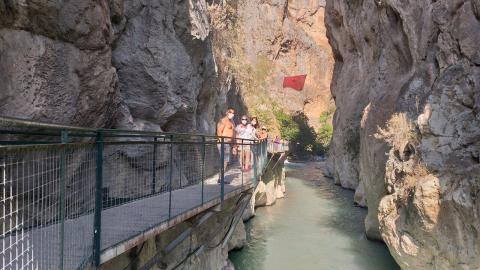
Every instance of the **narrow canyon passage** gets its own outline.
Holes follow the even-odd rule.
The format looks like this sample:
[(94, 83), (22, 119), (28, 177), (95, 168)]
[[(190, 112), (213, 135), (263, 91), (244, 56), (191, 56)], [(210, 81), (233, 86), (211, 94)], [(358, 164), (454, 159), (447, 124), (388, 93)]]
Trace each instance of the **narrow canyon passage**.
[[(134, 198), (171, 190), (188, 181), (198, 183), (207, 174), (217, 174), (234, 151), (228, 145), (223, 153), (212, 142), (202, 141), (203, 148), (198, 150), (200, 134), (241, 138), (233, 131), (238, 126), (251, 139), (267, 136), (274, 141), (286, 140), (290, 148), (289, 158), (309, 160), (315, 156), (327, 156), (328, 172), (316, 168), (320, 163), (289, 164), (286, 198), (269, 208), (258, 208), (257, 217), (245, 225), (249, 233), (247, 247), (230, 255), (237, 269), (397, 269), (416, 270), (480, 270), (480, 0), (361, 0), (79, 0), (0, 0), (0, 153), (0, 223), (0, 270), (6, 255), (22, 264), (24, 258), (9, 251), (18, 247), (31, 251), (15, 238), (15, 245), (7, 243), (16, 232), (87, 213), (101, 213), (104, 198), (108, 205), (113, 201), (128, 202)], [(225, 266), (230, 246), (222, 244), (184, 261), (185, 256), (208, 240), (191, 237), (199, 245), (181, 245), (169, 264), (183, 263), (186, 270), (218, 270)], [(135, 248), (117, 260), (133, 270), (167, 246), (170, 240), (146, 239), (154, 248), (144, 248), (139, 260)], [(52, 157), (43, 159), (45, 172), (8, 170), (6, 163), (23, 166), (30, 158), (24, 151), (24, 140)], [(95, 232), (95, 249), (89, 224), (83, 255), (78, 257), (85, 263), (100, 254), (101, 233)], [(99, 138), (113, 129), (149, 134), (136, 142), (110, 137), (111, 149)], [(47, 135), (44, 124), (32, 131), (26, 121), (88, 128), (91, 138), (60, 127)], [(69, 246), (59, 236), (47, 251), (56, 255), (59, 262)], [(223, 224), (236, 210), (223, 209), (212, 223)], [(270, 203), (277, 199), (276, 186), (261, 186)], [(65, 144), (72, 144), (71, 167), (63, 166)], [(244, 115), (250, 120), (256, 118), (256, 134), (241, 122)], [(189, 137), (190, 142), (173, 140), (173, 134)], [(112, 162), (99, 166), (103, 156), (112, 158)], [(54, 154), (46, 150), (51, 141), (56, 144)], [(295, 78), (303, 78), (299, 85), (288, 84)], [(11, 120), (23, 122), (22, 127), (11, 126)], [(96, 226), (101, 229), (101, 219), (96, 215)], [(186, 220), (177, 230), (191, 226)], [(96, 147), (77, 150), (88, 143)], [(63, 226), (61, 237), (70, 235)], [(246, 160), (249, 151), (239, 151)], [(236, 231), (245, 234), (243, 225)], [(35, 177), (52, 184), (45, 185)], [(354, 208), (353, 203), (366, 208)]]
[(247, 244), (242, 250), (231, 252), (230, 258), (237, 270), (300, 269), (347, 269), (390, 270), (399, 269), (384, 244), (367, 240), (364, 233), (363, 221), (367, 212), (365, 209), (357, 208), (352, 206), (353, 192), (334, 185), (332, 180), (321, 176), (318, 163), (291, 163), (287, 165), (286, 198), (277, 201), (275, 206), (256, 209), (256, 217), (247, 223)]

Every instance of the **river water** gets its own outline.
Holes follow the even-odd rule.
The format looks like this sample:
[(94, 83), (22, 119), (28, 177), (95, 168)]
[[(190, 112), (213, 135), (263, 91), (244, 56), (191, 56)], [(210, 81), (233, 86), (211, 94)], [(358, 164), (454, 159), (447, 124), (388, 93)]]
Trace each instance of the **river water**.
[(290, 163), (287, 167), (287, 174), (286, 185), (287, 193), (285, 198), (278, 200), (274, 206), (270, 207), (257, 208), (255, 217), (246, 223), (247, 233), (247, 244), (241, 251), (234, 251), (230, 253), (230, 259), (237, 270), (301, 270), (305, 269), (374, 270), (391, 270), (399, 269), (384, 244), (367, 240), (364, 234), (363, 221), (367, 211), (352, 205), (354, 192), (346, 190), (334, 185), (332, 180), (322, 177), (315, 163), (298, 164)]

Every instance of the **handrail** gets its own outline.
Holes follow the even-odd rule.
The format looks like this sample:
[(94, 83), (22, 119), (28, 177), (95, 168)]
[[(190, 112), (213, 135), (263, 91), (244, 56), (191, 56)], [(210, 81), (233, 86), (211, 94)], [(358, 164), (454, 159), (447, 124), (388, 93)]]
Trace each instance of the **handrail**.
[[(218, 139), (222, 138), (229, 139), (237, 139), (232, 137), (224, 136), (210, 135), (199, 133), (184, 133), (162, 132), (157, 131), (135, 130), (116, 129), (108, 128), (88, 128), (76, 126), (55, 124), (39, 121), (35, 121), (17, 118), (0, 116), (0, 134), (4, 133), (14, 133), (27, 135), (50, 136), (60, 136), (61, 130), (68, 131), (91, 133), (90, 137), (95, 137), (98, 132), (103, 132), (106, 137), (114, 137), (109, 134), (116, 134), (116, 136), (126, 137), (121, 133), (125, 133), (131, 136), (152, 136), (167, 137), (172, 135), (177, 136), (195, 137), (202, 138), (200, 137)], [(5, 123), (17, 127), (33, 128), (46, 129), (51, 131), (54, 130), (59, 132), (58, 134), (45, 132), (45, 133), (40, 132), (32, 133), (5, 129), (2, 127)], [(246, 141), (257, 141), (252, 139), (243, 139)], [(73, 136), (78, 136), (81, 134), (75, 134), (74, 132)]]

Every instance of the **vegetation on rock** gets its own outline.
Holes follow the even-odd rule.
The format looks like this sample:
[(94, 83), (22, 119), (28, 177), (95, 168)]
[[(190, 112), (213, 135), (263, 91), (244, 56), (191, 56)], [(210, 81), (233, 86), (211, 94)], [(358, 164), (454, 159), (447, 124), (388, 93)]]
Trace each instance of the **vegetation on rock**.
[(327, 152), (331, 139), (333, 128), (330, 122), (331, 120), (331, 112), (323, 113), (321, 117), (321, 127), (317, 133), (314, 128), (309, 125), (308, 118), (303, 112), (296, 112), (292, 114), (285, 113), (284, 111), (278, 110), (274, 112), (274, 113), (280, 128), (281, 137), (289, 141), (290, 142), (294, 153), (297, 157), (304, 158), (313, 155), (322, 155)]
[(316, 140), (316, 145), (319, 147), (318, 152), (325, 153), (327, 152), (331, 142), (333, 133), (333, 126), (331, 122), (333, 111), (329, 111), (327, 112), (323, 112), (320, 117), (319, 121), (320, 123), (320, 127), (318, 130)]

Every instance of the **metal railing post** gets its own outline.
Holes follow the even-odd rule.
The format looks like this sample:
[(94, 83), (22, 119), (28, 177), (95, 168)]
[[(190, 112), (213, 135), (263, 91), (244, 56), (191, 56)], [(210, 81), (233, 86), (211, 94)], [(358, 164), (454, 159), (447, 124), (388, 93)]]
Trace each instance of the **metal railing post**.
[(224, 166), (225, 162), (225, 154), (224, 156), (225, 148), (225, 144), (223, 136), (221, 139), (221, 151), (220, 155), (221, 169), (220, 173), (221, 185), (221, 189), (220, 194), (222, 203), (224, 200), (224, 193), (225, 175), (225, 170)]
[(262, 144), (261, 142), (257, 142), (256, 151), (255, 150), (256, 154), (255, 160), (257, 161), (257, 169), (262, 175), (262, 163), (261, 158)]
[(169, 206), (168, 215), (170, 221), (171, 216), (172, 204), (171, 206), (172, 200), (172, 187), (173, 169), (173, 135), (171, 135), (170, 138), (170, 161), (169, 180)]
[(264, 162), (263, 160), (264, 164), (263, 168), (265, 172), (268, 160), (268, 151), (267, 149), (268, 145), (268, 141), (266, 138), (263, 143), (264, 143), (263, 156), (262, 156), (264, 160)]
[(265, 140), (264, 159), (265, 157), (265, 169), (267, 168), (268, 164), (268, 140), (269, 139)]
[(63, 270), (64, 266), (64, 258), (65, 224), (65, 220), (66, 202), (65, 198), (66, 180), (66, 146), (68, 142), (68, 132), (62, 129), (61, 134), (61, 142), (62, 146), (60, 154), (60, 205), (59, 203), (60, 211), (60, 241), (60, 247), (59, 270)]
[(243, 166), (244, 166), (243, 164), (244, 160), (243, 160), (244, 144), (243, 146), (244, 142), (242, 138), (241, 143), (241, 151), (239, 157), (240, 155), (241, 174), (242, 185), (243, 187), (244, 179), (244, 173)]
[(204, 136), (202, 136), (202, 146), (201, 148), (202, 154), (201, 177), (201, 203), (203, 206), (204, 200), (204, 185), (205, 167), (206, 148), (206, 140)]
[(102, 192), (103, 186), (103, 161), (104, 139), (103, 132), (98, 130), (96, 141), (96, 169), (95, 192), (95, 198), (94, 221), (94, 228), (93, 251), (93, 258), (94, 264), (97, 268), (100, 264), (101, 237), (101, 214), (103, 206), (102, 203), (103, 196)]
[(177, 148), (178, 148), (179, 153), (178, 154), (178, 165), (179, 185), (181, 189), (182, 187), (182, 164), (183, 166), (182, 157), (183, 144), (179, 144)]
[[(253, 165), (254, 170), (254, 174), (255, 182), (253, 183), (257, 183), (258, 178), (257, 171), (257, 159), (255, 156), (253, 159), (254, 164)], [(252, 152), (255, 153), (257, 149), (258, 144), (252, 144), (252, 145), (254, 148)]]
[[(0, 160), (1, 160), (0, 170), (1, 174), (1, 182), (0, 187), (1, 185), (3, 194), (2, 192), (4, 202), (2, 203), (2, 207), (3, 213), (6, 213), (7, 205), (6, 199), (8, 198), (7, 195), (7, 191), (8, 189), (6, 184), (7, 182), (7, 176), (6, 169), (7, 171), (6, 164), (6, 159), (2, 157)], [(2, 224), (3, 225), (1, 233), (4, 234), (6, 233), (6, 223), (7, 223), (5, 219), (3, 219)], [(2, 254), (2, 265), (6, 265), (6, 256)], [(2, 241), (2, 250), (5, 251), (6, 249), (6, 241)], [(13, 192), (9, 193), (13, 195)], [(12, 187), (12, 185), (9, 186)], [(12, 209), (14, 208), (9, 208)]]
[(156, 165), (157, 147), (157, 137), (154, 137), (153, 145), (153, 149), (152, 168), (152, 181), (151, 194), (153, 195), (155, 194), (156, 184)]
[(258, 162), (259, 160), (259, 168), (262, 173), (262, 171), (263, 163), (261, 157), (263, 149), (263, 143), (262, 141), (258, 141), (257, 144), (260, 146), (258, 150), (257, 149), (257, 153), (259, 157)]
[(259, 157), (259, 161), (260, 163), (259, 168), (260, 166), (260, 170), (263, 174), (264, 163), (263, 156), (263, 152), (264, 144), (263, 140), (259, 142), (260, 146), (260, 150), (258, 151)]

